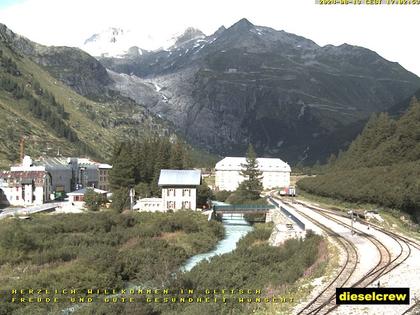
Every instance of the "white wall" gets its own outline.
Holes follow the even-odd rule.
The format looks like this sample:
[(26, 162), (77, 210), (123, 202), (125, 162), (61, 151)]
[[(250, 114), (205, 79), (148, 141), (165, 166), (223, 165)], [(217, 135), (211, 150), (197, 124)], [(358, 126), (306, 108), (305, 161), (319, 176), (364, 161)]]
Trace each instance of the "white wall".
[[(271, 189), (277, 187), (285, 187), (290, 185), (290, 176), (291, 168), (287, 163), (278, 158), (257, 158), (258, 168), (262, 173), (262, 183), (264, 189)], [(244, 179), (240, 174), (244, 164), (246, 163), (246, 158), (242, 157), (226, 157), (218, 162), (215, 167), (216, 172), (215, 185), (219, 190), (224, 190), (233, 191), (237, 189), (239, 185)]]
[(163, 203), (162, 205), (163, 209), (170, 209), (174, 210), (185, 209), (189, 209), (196, 210), (196, 188), (186, 187), (162, 187), (162, 199)]
[[(233, 191), (237, 189), (239, 185), (245, 178), (240, 175), (240, 171), (216, 170), (215, 186), (220, 190)], [(262, 183), (264, 189), (271, 189), (277, 187), (285, 187), (290, 185), (290, 172), (274, 171), (263, 171), (263, 178)]]
[(140, 211), (161, 212), (165, 210), (167, 210), (163, 208), (163, 202), (162, 198), (143, 198), (145, 199), (140, 199), (135, 206), (136, 209), (137, 207), (139, 211)]
[(21, 185), (14, 187), (9, 187), (5, 185), (1, 187), (10, 205), (15, 206), (21, 206), (40, 205), (44, 204), (44, 200), (48, 202), (51, 190), (51, 185), (49, 180), (47, 176), (44, 183), (44, 186), (36, 186), (34, 190), (32, 185), (24, 185), (24, 196), (22, 196), (23, 188)]

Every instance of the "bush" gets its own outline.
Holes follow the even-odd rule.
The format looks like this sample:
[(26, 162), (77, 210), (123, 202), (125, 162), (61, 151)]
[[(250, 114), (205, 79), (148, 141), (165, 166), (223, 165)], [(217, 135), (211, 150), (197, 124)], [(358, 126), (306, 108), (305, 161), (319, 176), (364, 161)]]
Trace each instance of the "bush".
[(217, 201), (225, 202), (227, 199), (231, 194), (231, 192), (224, 190), (220, 191), (219, 191), (215, 193), (215, 196), (214, 196)]
[(95, 192), (94, 189), (88, 188), (85, 193), (84, 196), (85, 207), (89, 210), (92, 211), (98, 211), (102, 205), (106, 203), (106, 197), (100, 194)]

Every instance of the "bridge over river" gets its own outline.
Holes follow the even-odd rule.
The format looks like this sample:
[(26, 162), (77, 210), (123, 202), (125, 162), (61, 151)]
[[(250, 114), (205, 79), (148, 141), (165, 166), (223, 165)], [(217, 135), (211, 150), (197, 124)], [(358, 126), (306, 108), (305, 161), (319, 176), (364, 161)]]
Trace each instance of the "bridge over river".
[(270, 210), (275, 208), (275, 206), (273, 205), (213, 205), (213, 212), (217, 214), (265, 214)]

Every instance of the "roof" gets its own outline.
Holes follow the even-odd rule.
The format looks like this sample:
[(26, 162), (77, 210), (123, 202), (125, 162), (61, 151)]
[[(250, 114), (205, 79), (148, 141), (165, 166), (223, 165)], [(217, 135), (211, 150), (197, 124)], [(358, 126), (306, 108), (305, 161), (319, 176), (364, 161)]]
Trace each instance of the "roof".
[(99, 169), (112, 169), (112, 166), (108, 164), (102, 163), (101, 164), (97, 164)]
[(27, 179), (42, 179), (48, 173), (44, 171), (40, 171), (36, 170), (37, 171), (4, 171), (0, 172), (0, 178), (12, 178), (20, 180)]
[(158, 185), (161, 186), (181, 186), (200, 185), (201, 179), (201, 170), (177, 170), (161, 169), (160, 174)]
[[(271, 171), (276, 171), (291, 172), (290, 166), (279, 158), (257, 158), (258, 166), (259, 166), (259, 170), (264, 172)], [(218, 162), (215, 167), (216, 171), (221, 170), (229, 170), (238, 171), (243, 169), (241, 165), (246, 163), (246, 157), (226, 157)]]
[(34, 164), (42, 166), (51, 167), (56, 167), (60, 166), (63, 167), (67, 167), (69, 163), (68, 162), (67, 158), (59, 157), (45, 157), (38, 161), (35, 161)]
[(110, 169), (113, 167), (110, 165), (105, 163), (101, 163), (85, 158), (77, 158), (55, 157), (45, 157), (40, 160), (34, 162), (34, 165), (43, 166), (53, 169), (66, 168), (71, 169), (72, 167), (71, 163), (76, 162), (80, 166), (91, 168)]
[[(32, 180), (33, 182), (34, 180), (35, 186), (43, 186), (44, 182), (44, 178), (46, 177), (47, 173), (48, 172), (42, 171), (2, 171), (4, 172), (0, 172), (0, 179), (6, 180), (10, 180), (14, 181), (15, 185), (24, 184), (32, 184)], [(4, 182), (3, 180), (3, 185), (5, 185)]]
[[(84, 188), (76, 191), (71, 192), (66, 195), (70, 196), (79, 195), (83, 195), (85, 194), (87, 189), (93, 189), (89, 187), (88, 188)], [(103, 194), (107, 193), (107, 191), (102, 190), (95, 188), (93, 188), (94, 193)]]
[(143, 198), (138, 200), (137, 202), (160, 202), (164, 200), (161, 198), (153, 197), (151, 198)]

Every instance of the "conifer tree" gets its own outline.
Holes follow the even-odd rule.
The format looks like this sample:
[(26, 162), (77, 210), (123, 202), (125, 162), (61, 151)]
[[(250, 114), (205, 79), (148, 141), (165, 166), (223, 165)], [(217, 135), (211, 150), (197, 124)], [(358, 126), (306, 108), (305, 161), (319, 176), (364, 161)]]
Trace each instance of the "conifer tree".
[(251, 143), (247, 149), (246, 159), (246, 163), (241, 165), (242, 169), (240, 173), (245, 179), (239, 186), (238, 190), (244, 199), (251, 200), (258, 200), (263, 189), (262, 180), (262, 172), (258, 168), (258, 164), (255, 151)]
[(127, 188), (133, 187), (135, 183), (135, 178), (134, 165), (132, 157), (131, 144), (127, 143), (119, 143), (114, 152), (113, 160), (112, 161), (113, 167), (110, 173), (110, 184), (112, 189), (116, 189)]
[(170, 165), (172, 169), (183, 169), (184, 167), (184, 161), (185, 151), (183, 146), (181, 142), (179, 141), (178, 140), (175, 144), (174, 146), (173, 144), (171, 155)]

